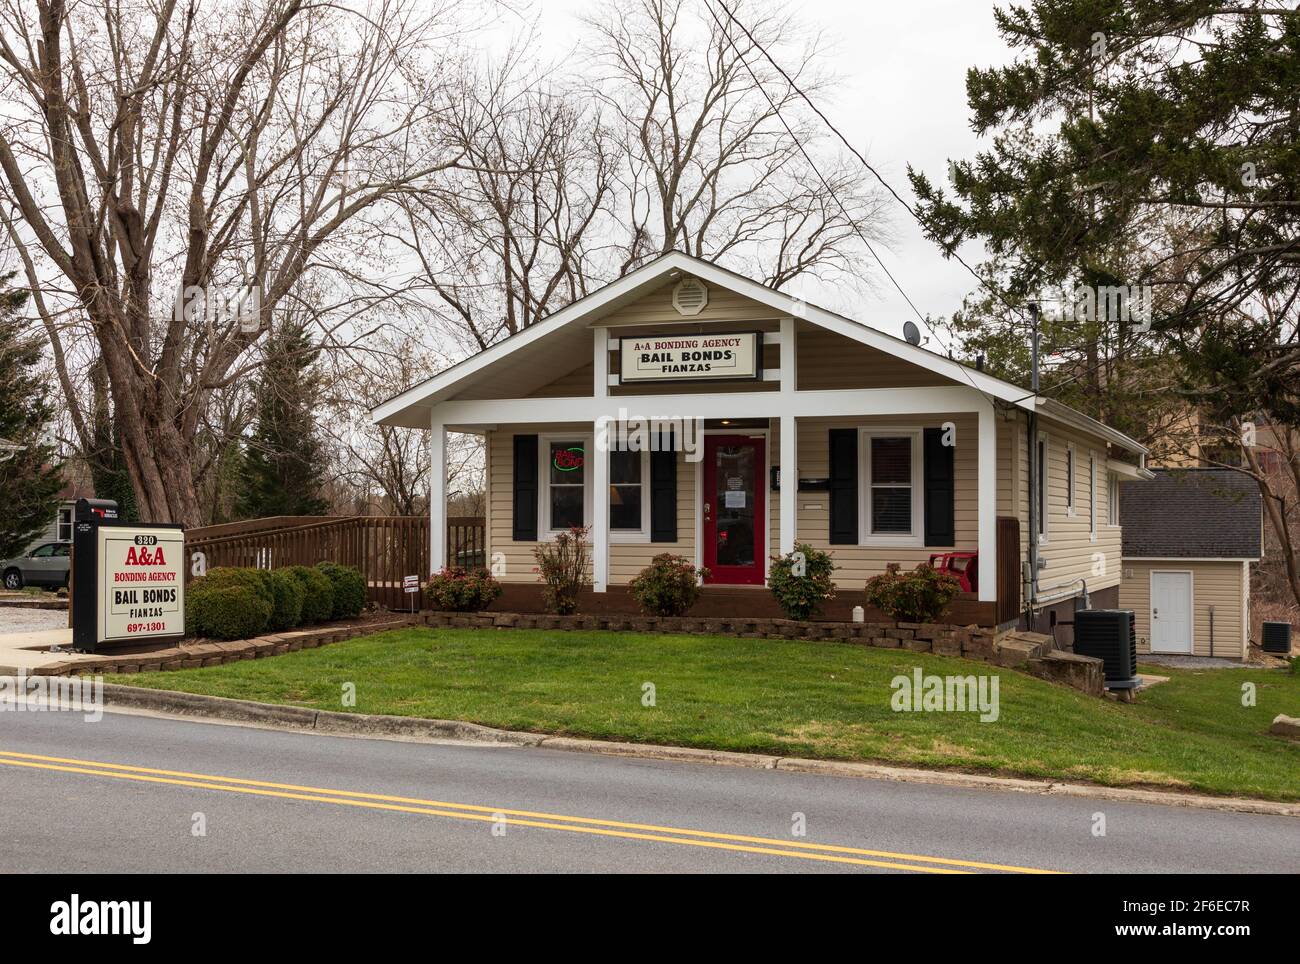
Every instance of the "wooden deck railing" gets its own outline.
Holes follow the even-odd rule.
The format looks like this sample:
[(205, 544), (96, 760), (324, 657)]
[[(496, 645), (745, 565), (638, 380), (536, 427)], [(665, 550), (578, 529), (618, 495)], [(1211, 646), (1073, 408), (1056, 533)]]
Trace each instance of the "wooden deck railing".
[[(187, 553), (203, 551), (207, 566), (244, 566), (270, 569), (330, 561), (357, 567), (366, 578), (369, 600), (391, 609), (406, 609), (412, 601), (403, 591), (403, 576), (418, 575), (423, 583), (429, 574), (429, 517), (360, 517), (338, 518), (270, 528), (249, 527), (248, 531), (212, 536), (195, 529), (196, 538), (187, 533)], [(449, 559), (461, 565), (483, 566), (485, 545), (483, 517), (461, 517), (449, 520)]]
[(447, 559), (449, 565), (471, 568), (482, 568), (486, 567), (485, 517), (448, 517), (447, 522)]

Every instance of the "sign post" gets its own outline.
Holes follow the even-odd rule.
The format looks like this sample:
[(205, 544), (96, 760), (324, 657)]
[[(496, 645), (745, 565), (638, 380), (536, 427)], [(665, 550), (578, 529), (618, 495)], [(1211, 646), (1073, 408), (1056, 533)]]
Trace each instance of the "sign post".
[(405, 575), (403, 581), (403, 587), (406, 594), (411, 595), (410, 608), (411, 613), (415, 614), (415, 596), (420, 590), (418, 575)]
[(176, 642), (184, 636), (184, 529), (178, 524), (129, 523), (116, 519), (116, 504), (82, 505), (90, 500), (79, 501), (74, 526), (73, 573), (73, 647), (81, 651), (94, 652), (99, 648), (132, 644)]

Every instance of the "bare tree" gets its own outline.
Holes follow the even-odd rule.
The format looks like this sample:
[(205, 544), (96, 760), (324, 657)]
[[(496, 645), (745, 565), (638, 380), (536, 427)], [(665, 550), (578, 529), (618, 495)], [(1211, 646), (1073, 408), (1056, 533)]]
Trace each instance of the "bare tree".
[(421, 267), (421, 279), (449, 309), (457, 332), (468, 336), (464, 348), (477, 352), (586, 294), (599, 263), (599, 244), (613, 232), (609, 210), (619, 152), (599, 113), (580, 97), (537, 79), (539, 69), (522, 59), (519, 43), (496, 69), (468, 74), (448, 108), (449, 125), (464, 160), (440, 179), (440, 190), (410, 197), (405, 202), (409, 221), (395, 240), (408, 246)]
[[(887, 241), (884, 198), (865, 186), (864, 171), (820, 150), (824, 132), (809, 116), (794, 84), (811, 97), (826, 92), (831, 79), (818, 71), (824, 43), (803, 29), (786, 6), (763, 0), (738, 6), (749, 34), (718, 17), (703, 0), (615, 0), (586, 20), (594, 38), (596, 69), (589, 91), (615, 118), (624, 154), (618, 219), (626, 228), (619, 271), (623, 274), (646, 258), (675, 249), (709, 260), (728, 261), (775, 287), (803, 274), (862, 276), (863, 241)], [(788, 65), (789, 81), (770, 66), (764, 50)]]
[(0, 9), (0, 53), (8, 113), (0, 123), (0, 216), (18, 244), (33, 289), (68, 292), (65, 303), (38, 302), (75, 430), (85, 442), (91, 430), (78, 401), (77, 373), (64, 362), (67, 310), (80, 312), (105, 369), (118, 437), (143, 518), (198, 524), (202, 521), (192, 450), (211, 394), (245, 375), (249, 347), (305, 277), (328, 289), (332, 278), (343, 284), (345, 305), (375, 293), (370, 276), (383, 255), (366, 244), (381, 235), (394, 200), (419, 191), (427, 179), (457, 162), (460, 152), (435, 134), (437, 63), (428, 51), (455, 26), (441, 0), (357, 0), (358, 6), (305, 4), (302, 0), (251, 0), (217, 7), (167, 0), (150, 3), (93, 4), (64, 0), (7, 1)]
[[(420, 431), (371, 424), (370, 410), (392, 395), (396, 386), (413, 384), (436, 373), (438, 356), (427, 348), (416, 325), (405, 331), (393, 327), (369, 339), (364, 347), (329, 355), (322, 361), (327, 367), (323, 380), (325, 415), (317, 423), (331, 456), (334, 502), (344, 501), (357, 514), (422, 515), (428, 511), (430, 463), (426, 436)], [(483, 452), (480, 438), (454, 433), (448, 437), (447, 465), (449, 492), (477, 494), (483, 486)]]

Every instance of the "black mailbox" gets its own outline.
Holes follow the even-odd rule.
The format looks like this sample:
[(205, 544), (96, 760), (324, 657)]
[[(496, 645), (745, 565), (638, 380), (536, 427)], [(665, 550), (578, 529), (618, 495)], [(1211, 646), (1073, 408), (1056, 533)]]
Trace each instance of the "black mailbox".
[(118, 505), (114, 500), (81, 498), (75, 502), (75, 520), (93, 522), (107, 519), (114, 520), (118, 518)]

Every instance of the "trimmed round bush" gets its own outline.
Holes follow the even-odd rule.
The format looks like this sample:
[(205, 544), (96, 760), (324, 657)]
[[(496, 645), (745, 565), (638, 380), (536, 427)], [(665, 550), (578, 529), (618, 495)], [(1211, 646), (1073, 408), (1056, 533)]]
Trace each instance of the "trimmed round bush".
[(629, 584), (629, 591), (645, 613), (656, 616), (673, 617), (684, 615), (697, 600), (701, 591), (700, 582), (709, 576), (709, 569), (697, 568), (683, 556), (664, 553), (653, 557), (651, 564), (642, 570)]
[(355, 617), (363, 610), (366, 599), (366, 588), (365, 579), (357, 568), (332, 562), (323, 562), (314, 567), (329, 579), (333, 593), (333, 605), (331, 615), (334, 619)]
[(186, 588), (186, 635), (228, 640), (253, 638), (264, 632), (271, 618), (272, 604), (266, 597), (258, 579), (249, 580), (241, 578), (220, 577), (214, 581), (210, 575), (221, 570), (214, 570), (208, 575), (195, 580)]
[(266, 572), (268, 585), (273, 599), (273, 606), (268, 628), (274, 632), (290, 629), (300, 625), (303, 620), (303, 611), (306, 592), (301, 582), (282, 568)]
[(793, 552), (772, 559), (769, 566), (769, 588), (788, 619), (808, 620), (817, 614), (825, 601), (834, 598), (835, 590), (832, 576), (835, 568), (832, 555), (806, 544), (797, 544)]
[(891, 618), (909, 622), (934, 622), (942, 615), (961, 588), (959, 580), (949, 572), (937, 570), (925, 563), (918, 564), (910, 573), (902, 573), (898, 564), (890, 563), (884, 573), (866, 581), (866, 600)]
[(302, 623), (322, 622), (330, 619), (333, 613), (334, 601), (333, 587), (329, 578), (318, 569), (300, 565), (281, 569), (298, 581), (304, 590), (304, 598), (302, 610)]
[(498, 581), (486, 570), (472, 570), (459, 567), (448, 567), (432, 575), (425, 586), (425, 594), (432, 609), (440, 611), (473, 612), (485, 610), (503, 591)]

